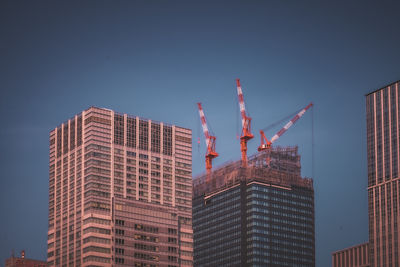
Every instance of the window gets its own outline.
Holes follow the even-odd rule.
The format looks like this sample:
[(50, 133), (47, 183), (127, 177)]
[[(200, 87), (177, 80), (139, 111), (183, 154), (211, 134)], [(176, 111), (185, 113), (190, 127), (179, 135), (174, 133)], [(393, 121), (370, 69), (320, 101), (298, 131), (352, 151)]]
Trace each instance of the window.
[(120, 245), (124, 245), (124, 239), (116, 238), (115, 241), (116, 244)]
[(176, 235), (177, 233), (177, 229), (169, 228), (168, 229), (168, 233), (171, 234)]
[(114, 144), (120, 145), (124, 145), (124, 118), (122, 115), (116, 114), (114, 116)]
[(124, 249), (122, 248), (115, 248), (115, 253), (117, 254), (124, 255)]
[(164, 125), (163, 130), (163, 154), (171, 156), (172, 154), (172, 127)]
[(175, 243), (176, 244), (177, 243), (177, 239), (176, 238), (168, 237), (168, 243)]
[(127, 146), (130, 147), (136, 148), (136, 120), (137, 119), (128, 117), (127, 120)]
[(124, 264), (124, 258), (120, 258), (116, 257), (115, 259), (115, 263), (120, 264)]
[(118, 235), (124, 235), (124, 230), (120, 229), (115, 229), (115, 233)]
[(152, 123), (151, 126), (151, 151), (153, 152), (160, 153), (160, 140), (161, 142), (160, 133), (160, 125), (158, 124)]
[(139, 120), (139, 149), (146, 150), (148, 150), (148, 123), (147, 121)]
[(115, 222), (116, 225), (124, 226), (124, 220), (122, 220), (116, 219)]

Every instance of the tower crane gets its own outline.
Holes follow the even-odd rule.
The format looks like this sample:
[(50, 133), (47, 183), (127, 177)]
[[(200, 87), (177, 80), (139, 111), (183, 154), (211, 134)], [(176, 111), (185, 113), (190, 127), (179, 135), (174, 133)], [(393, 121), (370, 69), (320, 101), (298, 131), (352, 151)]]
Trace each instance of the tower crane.
[(212, 164), (212, 160), (217, 157), (218, 157), (218, 153), (215, 150), (216, 141), (216, 137), (209, 134), (209, 133), (205, 116), (202, 107), (201, 103), (197, 103), (202, 126), (205, 137), (205, 141), (206, 143), (207, 149), (205, 157), (206, 167), (207, 180), (209, 180), (211, 174)]
[[(265, 135), (263, 130), (260, 130), (261, 140), (261, 144), (258, 148), (258, 151), (263, 151), (268, 150), (270, 149), (272, 144), (290, 128), (293, 124), (297, 122), (297, 120), (301, 118), (307, 110), (313, 106), (312, 102), (309, 104), (294, 116), (287, 124), (272, 137), (270, 141), (267, 139)], [(267, 161), (269, 161), (268, 159), (267, 157)]]
[(242, 119), (241, 118), (242, 124), (242, 130), (240, 138), (241, 153), (242, 155), (241, 160), (242, 158), (242, 167), (247, 167), (247, 142), (255, 136), (251, 133), (251, 117), (247, 116), (245, 108), (245, 106), (242, 89), (240, 83), (240, 79), (236, 79), (237, 86), (237, 90), (239, 103), (240, 111)]

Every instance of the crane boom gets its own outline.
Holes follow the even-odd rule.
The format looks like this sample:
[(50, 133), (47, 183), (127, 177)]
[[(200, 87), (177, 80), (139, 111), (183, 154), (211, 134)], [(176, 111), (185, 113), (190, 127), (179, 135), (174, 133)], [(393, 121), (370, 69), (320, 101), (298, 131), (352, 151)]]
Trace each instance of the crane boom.
[(208, 147), (209, 143), (209, 133), (207, 124), (203, 109), (202, 108), (201, 103), (196, 103), (198, 104), (199, 114), (201, 121), (203, 132), (205, 136), (205, 139), (207, 147)]
[(313, 106), (312, 102), (309, 104), (303, 109), (294, 116), (290, 121), (269, 140), (266, 138), (263, 130), (260, 130), (261, 140), (261, 144), (258, 148), (258, 151), (269, 149), (273, 143), (289, 129), (293, 124), (297, 122), (297, 120), (301, 118), (307, 110)]
[(247, 116), (245, 107), (243, 94), (242, 89), (240, 83), (240, 79), (236, 79), (237, 86), (237, 90), (239, 103), (240, 111), (242, 119), (242, 131), (240, 139), (241, 150), (242, 156), (242, 165), (243, 167), (247, 167), (247, 142), (254, 137), (252, 133), (251, 132), (251, 117)]
[(239, 103), (239, 105), (241, 116), (242, 127), (245, 127), (246, 119), (247, 116), (246, 115), (245, 105), (243, 95), (242, 89), (240, 83), (240, 79), (236, 79), (237, 85), (237, 91)]
[(212, 166), (212, 159), (218, 157), (218, 153), (215, 150), (216, 141), (216, 137), (209, 134), (208, 128), (205, 115), (204, 114), (201, 103), (197, 103), (199, 111), (199, 113), (205, 138), (207, 149), (206, 155), (205, 156), (206, 166), (207, 176), (207, 180), (209, 180), (211, 172)]
[(296, 123), (298, 119), (300, 119), (309, 108), (313, 106), (313, 103), (311, 103), (308, 105), (292, 118), (282, 129), (271, 138), (271, 143), (273, 143), (282, 135), (295, 123)]

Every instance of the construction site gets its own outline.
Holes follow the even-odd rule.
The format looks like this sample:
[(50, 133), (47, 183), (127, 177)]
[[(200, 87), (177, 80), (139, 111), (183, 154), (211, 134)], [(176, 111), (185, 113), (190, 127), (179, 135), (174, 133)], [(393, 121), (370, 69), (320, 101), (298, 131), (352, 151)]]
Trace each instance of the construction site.
[(242, 181), (255, 181), (289, 187), (293, 185), (312, 189), (313, 184), (311, 178), (301, 178), (301, 168), (300, 157), (297, 146), (291, 146), (285, 147), (275, 146), (271, 145), (305, 114), (305, 112), (314, 105), (311, 103), (301, 110), (281, 129), (268, 141), (263, 130), (260, 130), (261, 143), (256, 153), (247, 158), (247, 142), (255, 136), (251, 132), (251, 119), (246, 112), (243, 94), (239, 79), (236, 80), (239, 108), (240, 106), (241, 120), (242, 126), (240, 139), (241, 155), (241, 159), (234, 162), (229, 162), (213, 170), (212, 167), (212, 160), (220, 155), (216, 151), (216, 136), (210, 134), (208, 128), (206, 118), (201, 103), (198, 103), (199, 114), (205, 138), (207, 150), (205, 157), (206, 172), (193, 179), (193, 198), (203, 195), (208, 195), (241, 182)]
[(291, 118), (272, 138), (268, 139), (265, 134), (266, 128), (260, 130), (260, 142), (257, 153), (247, 157), (247, 142), (254, 138), (251, 129), (251, 118), (246, 112), (242, 89), (238, 78), (236, 84), (241, 117), (241, 126), (240, 145), (241, 159), (233, 162), (229, 162), (213, 170), (212, 161), (219, 156), (216, 150), (217, 137), (208, 131), (207, 121), (201, 103), (197, 103), (207, 150), (205, 157), (206, 172), (193, 180), (193, 202), (194, 266), (204, 267), (219, 266), (294, 266), (315, 267), (314, 198), (313, 179), (301, 177), (301, 161), (297, 146), (289, 146), (283, 147), (274, 145), (277, 140), (312, 107), (312, 103), (285, 119)]
[[(248, 158), (247, 166), (243, 168), (241, 159), (235, 162), (230, 162), (214, 170), (209, 174), (205, 173), (197, 177), (193, 181), (193, 198), (204, 195), (206, 196), (233, 186), (243, 181), (250, 182), (255, 181), (280, 186), (288, 187), (295, 186), (313, 189), (312, 178), (301, 178), (301, 171), (300, 156), (298, 153), (298, 147), (281, 147), (277, 146), (270, 149), (268, 152), (255, 154)], [(269, 159), (269, 164), (266, 163)]]

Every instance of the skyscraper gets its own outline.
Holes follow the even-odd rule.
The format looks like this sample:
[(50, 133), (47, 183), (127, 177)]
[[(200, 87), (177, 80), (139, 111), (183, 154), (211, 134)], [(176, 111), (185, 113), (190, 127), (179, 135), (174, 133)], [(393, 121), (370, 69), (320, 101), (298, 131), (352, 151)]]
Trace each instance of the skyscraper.
[(207, 180), (205, 174), (194, 179), (193, 203), (194, 265), (199, 267), (208, 266), (315, 266), (314, 207), (314, 195), (312, 179), (300, 177), (300, 157), (297, 152), (297, 147), (275, 147), (266, 153), (261, 153), (249, 158), (247, 166), (242, 168), (241, 161), (233, 162), (213, 171)]
[(191, 166), (191, 130), (180, 127), (115, 112), (107, 109), (91, 107), (62, 124), (50, 132), (48, 260), (49, 266), (135, 266), (140, 267), (171, 266), (192, 266), (193, 242), (191, 217), (192, 191)]
[(367, 137), (368, 177), (368, 199), (369, 221), (369, 240), (370, 262), (371, 266), (379, 267), (394, 266), (399, 266), (399, 225), (400, 221), (399, 212), (399, 173), (400, 161), (399, 135), (400, 103), (399, 80), (373, 92), (366, 95)]

